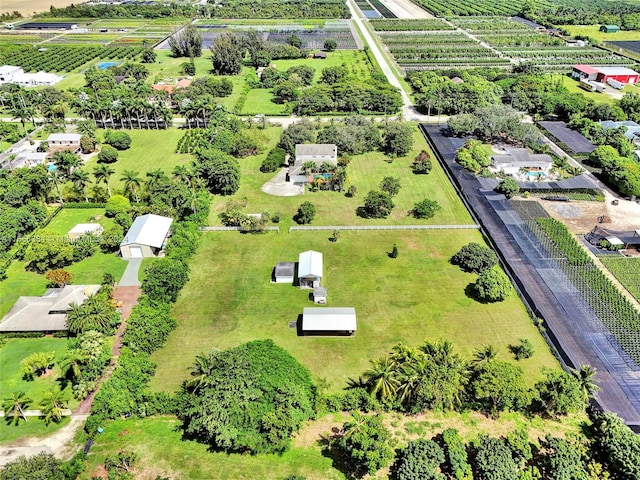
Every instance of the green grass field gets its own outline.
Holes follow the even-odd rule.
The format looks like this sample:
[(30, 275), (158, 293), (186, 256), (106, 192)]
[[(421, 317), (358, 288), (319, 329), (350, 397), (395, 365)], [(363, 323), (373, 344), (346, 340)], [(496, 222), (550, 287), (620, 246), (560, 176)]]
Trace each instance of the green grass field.
[[(60, 390), (60, 383), (56, 380), (61, 376), (60, 364), (67, 350), (67, 338), (42, 337), (44, 338), (35, 338), (10, 339), (0, 349), (0, 391), (3, 400), (10, 394), (22, 390), (32, 401), (29, 409), (39, 409), (39, 404), (45, 393), (50, 390)], [(54, 423), (47, 427), (42, 420), (37, 417), (29, 417), (28, 421), (23, 421), (17, 426), (6, 424), (3, 418), (0, 424), (0, 444), (5, 444), (22, 437), (43, 436), (50, 434), (57, 427)], [(20, 369), (20, 361), (29, 355), (36, 352), (55, 352), (55, 367), (43, 377), (37, 377), (31, 381), (24, 380)], [(71, 408), (75, 408), (79, 402), (72, 397), (71, 387), (67, 386), (64, 392)]]
[[(241, 201), (246, 201), (247, 206), (246, 211), (250, 213), (264, 212), (281, 213), (281, 228), (287, 229), (299, 205), (304, 201), (310, 201), (316, 208), (317, 213), (312, 225), (421, 224), (471, 224), (472, 220), (448, 180), (441, 166), (434, 159), (432, 172), (427, 175), (413, 175), (410, 166), (414, 158), (422, 149), (429, 150), (424, 138), (416, 129), (414, 136), (414, 148), (406, 157), (396, 158), (391, 164), (385, 161), (385, 156), (377, 151), (353, 157), (347, 168), (349, 184), (357, 186), (357, 195), (353, 198), (346, 198), (343, 193), (325, 191), (313, 192), (307, 191), (303, 196), (277, 197), (262, 192), (260, 188), (276, 174), (272, 173), (264, 174), (258, 170), (269, 149), (267, 149), (260, 155), (240, 160), (242, 176), (240, 190), (231, 198)], [(389, 218), (372, 220), (360, 218), (356, 214), (356, 208), (362, 204), (369, 190), (378, 190), (380, 182), (386, 175), (400, 178), (401, 190), (393, 200), (396, 206)], [(437, 200), (441, 208), (431, 220), (417, 220), (407, 214), (414, 204), (425, 198)], [(230, 197), (216, 197), (212, 205), (209, 224), (220, 224), (219, 216)], [(264, 131), (270, 140), (270, 145), (275, 146), (279, 138), (279, 129), (272, 128)]]
[(563, 25), (557, 28), (560, 28), (566, 30), (573, 36), (588, 36), (600, 42), (609, 41), (617, 41), (640, 40), (640, 33), (637, 31), (621, 31), (614, 33), (608, 33), (600, 32), (599, 29), (601, 25)]
[[(132, 139), (131, 147), (127, 150), (120, 151), (118, 161), (110, 165), (117, 172), (111, 176), (110, 183), (111, 187), (114, 192), (124, 187), (120, 179), (124, 170), (135, 170), (140, 172), (141, 179), (145, 179), (145, 172), (159, 168), (169, 175), (175, 165), (187, 163), (191, 160), (191, 155), (174, 153), (178, 141), (185, 131), (175, 128), (170, 128), (165, 130), (127, 130), (126, 132)], [(98, 165), (96, 156), (85, 164), (85, 169), (89, 172), (93, 172), (94, 167)], [(104, 131), (98, 131), (99, 138), (104, 136)]]
[(631, 258), (619, 256), (607, 255), (603, 255), (598, 257), (605, 266), (636, 300), (640, 302), (640, 258)]
[[(530, 320), (523, 305), (515, 294), (505, 301), (497, 304), (481, 304), (465, 295), (465, 288), (476, 278), (449, 264), (449, 257), (467, 242), (483, 240), (476, 230), (448, 231), (377, 231), (343, 232), (337, 243), (328, 242), (329, 232), (296, 232), (289, 234), (242, 235), (236, 232), (208, 232), (203, 235), (197, 255), (191, 263), (191, 281), (182, 292), (173, 310), (180, 324), (170, 336), (166, 347), (156, 352), (151, 359), (159, 365), (151, 384), (154, 390), (175, 390), (185, 378), (195, 355), (215, 347), (223, 349), (254, 339), (272, 338), (311, 370), (315, 379), (326, 378), (331, 392), (343, 388), (349, 378), (357, 378), (368, 366), (370, 360), (384, 354), (399, 341), (415, 344), (428, 340), (449, 339), (455, 344), (457, 350), (469, 358), (475, 348), (489, 342), (500, 348), (502, 358), (510, 358), (506, 345), (526, 336), (534, 343), (536, 353), (531, 359), (520, 362), (532, 384), (538, 379), (540, 366), (558, 366), (546, 344)], [(287, 285), (270, 283), (272, 270), (277, 261), (297, 261), (299, 252), (311, 249), (324, 253), (324, 284), (328, 289), (328, 306), (355, 306), (358, 317), (358, 330), (354, 337), (300, 337), (288, 325), (308, 306), (314, 306), (308, 299), (309, 292)], [(387, 255), (395, 243), (399, 248), (399, 258), (391, 259)]]

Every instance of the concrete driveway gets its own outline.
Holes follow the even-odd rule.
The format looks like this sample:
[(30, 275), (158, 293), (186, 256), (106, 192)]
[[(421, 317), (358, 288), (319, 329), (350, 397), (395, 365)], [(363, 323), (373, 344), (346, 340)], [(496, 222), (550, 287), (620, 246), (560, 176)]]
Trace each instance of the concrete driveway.
[(261, 189), (264, 193), (275, 196), (290, 196), (303, 195), (305, 191), (304, 185), (296, 185), (291, 182), (286, 182), (286, 169), (282, 168), (274, 177), (263, 185)]
[(118, 281), (118, 286), (140, 286), (141, 284), (138, 278), (140, 266), (141, 266), (142, 258), (134, 258), (132, 259), (125, 259), (128, 263), (128, 264), (119, 282)]

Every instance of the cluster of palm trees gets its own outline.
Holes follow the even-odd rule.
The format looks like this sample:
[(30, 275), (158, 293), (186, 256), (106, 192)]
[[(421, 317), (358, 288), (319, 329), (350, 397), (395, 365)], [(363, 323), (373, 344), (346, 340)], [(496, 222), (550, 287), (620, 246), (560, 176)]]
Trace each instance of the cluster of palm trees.
[[(441, 342), (426, 342), (416, 348), (402, 343), (395, 345), (390, 353), (378, 359), (371, 361), (371, 366), (363, 375), (364, 379), (352, 383), (353, 387), (364, 386), (369, 392), (383, 403), (413, 413), (427, 409), (434, 410), (447, 410), (456, 409), (462, 406), (466, 385), (470, 382), (475, 372), (481, 371), (485, 365), (495, 360), (498, 352), (494, 346), (486, 345), (475, 351), (472, 361), (468, 362), (459, 355), (453, 352), (453, 345), (447, 341)], [(592, 398), (599, 389), (594, 383), (595, 369), (587, 365), (583, 365), (578, 369), (569, 371), (580, 383), (585, 402)]]
[[(3, 408), (6, 423), (11, 424), (18, 425), (21, 420), (27, 421), (28, 419), (26, 412), (33, 402), (31, 398), (27, 396), (24, 391), (15, 391), (5, 398), (3, 404)], [(67, 409), (67, 402), (63, 393), (58, 390), (53, 389), (45, 393), (39, 405), (44, 420), (47, 425), (52, 421), (56, 423), (60, 422)]]
[(75, 334), (90, 330), (102, 332), (109, 332), (117, 321), (118, 315), (114, 308), (109, 301), (109, 296), (99, 291), (98, 293), (91, 295), (81, 304), (71, 303), (67, 312), (67, 316), (66, 320), (69, 332)]

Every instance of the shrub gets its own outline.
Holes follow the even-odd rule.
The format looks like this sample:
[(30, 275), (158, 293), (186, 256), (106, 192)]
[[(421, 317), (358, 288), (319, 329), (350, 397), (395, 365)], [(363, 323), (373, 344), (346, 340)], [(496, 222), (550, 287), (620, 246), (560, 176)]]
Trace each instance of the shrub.
[(495, 253), (490, 249), (477, 243), (473, 242), (462, 247), (451, 259), (451, 263), (458, 266), (466, 272), (479, 274), (492, 267), (498, 263), (498, 259)]
[(110, 164), (115, 163), (118, 159), (118, 154), (117, 150), (113, 147), (109, 145), (103, 145), (97, 157), (98, 159), (98, 163)]
[(350, 198), (352, 198), (356, 196), (357, 191), (357, 187), (354, 185), (350, 185), (347, 190), (347, 191), (345, 195)]
[(50, 270), (45, 274), (45, 278), (58, 287), (63, 287), (71, 282), (72, 274), (63, 269), (53, 269), (55, 270)]
[(414, 174), (427, 174), (431, 172), (432, 166), (431, 155), (423, 149), (415, 158), (411, 166), (412, 170)]
[(131, 142), (131, 137), (125, 132), (119, 131), (107, 130), (105, 134), (105, 143), (113, 147), (118, 150), (125, 150), (130, 148)]
[(171, 303), (176, 301), (179, 292), (189, 279), (189, 268), (183, 261), (166, 258), (162, 258), (156, 260), (145, 268), (145, 278), (141, 285), (142, 290), (148, 297), (150, 301), (156, 304)]
[(440, 205), (436, 201), (425, 199), (420, 202), (416, 203), (411, 213), (415, 218), (420, 219), (428, 219), (433, 217), (437, 211), (441, 209)]
[(286, 153), (284, 149), (276, 147), (277, 148), (272, 149), (262, 163), (260, 169), (261, 172), (266, 173), (276, 172), (285, 161), (285, 157)]
[(294, 221), (299, 224), (307, 224), (311, 222), (315, 216), (316, 211), (314, 205), (307, 201), (301, 204), (295, 216), (294, 217)]
[(380, 185), (380, 190), (387, 193), (392, 197), (398, 194), (401, 187), (399, 179), (394, 177), (384, 177)]
[(330, 51), (334, 51), (337, 47), (337, 42), (335, 39), (331, 38), (327, 38), (324, 42), (323, 46), (325, 50)]
[(105, 216), (112, 218), (116, 217), (119, 214), (128, 214), (131, 210), (131, 205), (129, 199), (121, 195), (114, 195), (110, 197), (105, 206)]
[(311, 380), (310, 372), (286, 351), (268, 339), (250, 342), (228, 350), (199, 356), (197, 364), (207, 368), (194, 369), (195, 380), (184, 385), (183, 394), (184, 401), (177, 415), (182, 420), (185, 434), (218, 449), (230, 452), (249, 452), (253, 453), (282, 452), (288, 448), (291, 434), (306, 420), (314, 416), (314, 387)]
[(514, 345), (510, 345), (509, 348), (514, 355), (516, 360), (526, 359), (532, 357), (534, 353), (534, 349), (532, 344), (530, 340), (521, 338), (518, 344)]
[(498, 193), (504, 194), (506, 198), (510, 198), (517, 194), (521, 190), (518, 184), (515, 180), (510, 178), (506, 178), (499, 183), (495, 190)]
[(444, 480), (445, 477), (440, 473), (440, 465), (444, 463), (445, 459), (444, 453), (441, 447), (435, 441), (422, 439), (415, 441), (409, 442), (406, 448), (400, 451), (397, 456), (396, 461), (391, 469), (389, 478), (393, 480)]
[(375, 191), (370, 191), (365, 199), (364, 206), (358, 208), (357, 213), (360, 216), (366, 218), (387, 218), (394, 206), (394, 204), (389, 194), (385, 192)]
[(474, 292), (480, 300), (490, 302), (502, 301), (508, 297), (512, 291), (512, 286), (510, 281), (506, 274), (497, 266), (493, 266), (480, 274), (474, 285)]

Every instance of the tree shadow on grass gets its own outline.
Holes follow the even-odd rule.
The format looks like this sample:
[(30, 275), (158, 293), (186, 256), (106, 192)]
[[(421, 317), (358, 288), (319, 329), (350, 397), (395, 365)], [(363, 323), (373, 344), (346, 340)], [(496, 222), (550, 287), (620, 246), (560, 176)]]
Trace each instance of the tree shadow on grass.
[(352, 461), (346, 453), (340, 449), (332, 445), (334, 441), (340, 438), (343, 434), (338, 427), (333, 427), (330, 436), (320, 435), (321, 438), (317, 441), (318, 446), (320, 446), (322, 455), (327, 458), (331, 459), (332, 463), (332, 467), (340, 471), (349, 479), (361, 479), (367, 472), (358, 471), (354, 466)]

